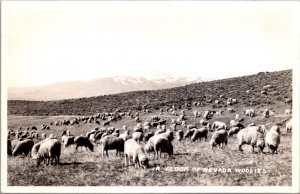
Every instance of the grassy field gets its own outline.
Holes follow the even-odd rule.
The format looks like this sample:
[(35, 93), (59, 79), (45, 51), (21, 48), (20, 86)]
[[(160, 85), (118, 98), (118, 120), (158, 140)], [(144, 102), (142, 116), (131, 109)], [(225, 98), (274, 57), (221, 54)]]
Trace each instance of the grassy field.
[[(234, 106), (236, 112), (232, 113), (226, 112), (220, 116), (215, 116), (210, 122), (217, 120), (228, 122), (234, 118), (235, 114), (240, 113), (245, 118), (244, 125), (254, 122), (257, 124), (264, 124), (269, 128), (276, 124), (280, 125), (282, 133), (278, 154), (274, 155), (269, 154), (265, 147), (265, 154), (251, 154), (251, 146), (244, 145), (244, 154), (238, 151), (236, 136), (230, 138), (226, 149), (211, 149), (209, 143), (212, 133), (209, 133), (208, 141), (192, 142), (188, 139), (182, 141), (174, 140), (173, 142), (175, 158), (171, 159), (166, 156), (160, 159), (156, 160), (150, 154), (150, 168), (146, 169), (135, 169), (134, 166), (124, 167), (124, 158), (120, 156), (116, 157), (114, 151), (109, 152), (109, 158), (102, 157), (100, 153), (101, 145), (96, 143), (94, 152), (87, 151), (85, 148), (76, 151), (74, 147), (62, 148), (61, 163), (57, 166), (47, 166), (43, 165), (36, 167), (31, 158), (21, 156), (15, 157), (8, 157), (8, 185), (13, 186), (37, 185), (42, 186), (115, 186), (119, 185), (128, 186), (133, 186), (137, 185), (142, 186), (182, 186), (204, 186), (208, 185), (213, 186), (238, 186), (242, 185), (255, 186), (269, 186), (274, 185), (287, 186), (291, 186), (292, 182), (292, 134), (287, 134), (284, 127), (286, 118), (283, 113), (287, 106), (283, 103), (272, 107), (276, 114), (268, 118), (262, 118), (260, 112), (267, 107), (261, 106), (251, 107), (256, 110), (259, 115), (253, 118), (248, 118), (244, 116), (242, 112), (245, 108), (242, 106)], [(68, 119), (76, 116), (8, 116), (8, 128), (15, 130), (20, 126), (24, 127), (36, 125), (40, 134), (42, 133), (41, 128), (42, 124), (48, 124), (57, 120)], [(81, 124), (70, 126), (51, 126), (50, 131), (45, 131), (48, 135), (51, 133), (56, 135), (60, 138), (61, 131), (66, 128), (70, 130), (72, 134), (77, 135), (84, 134), (97, 126), (96, 124)], [(111, 125), (120, 129), (125, 123), (131, 130), (137, 123), (129, 117), (125, 117)], [(161, 115), (157, 112), (153, 112), (148, 114), (141, 113), (141, 118), (142, 122), (149, 120), (153, 115), (157, 115), (168, 120), (169, 124), (172, 117), (170, 113), (165, 112)], [(192, 111), (196, 109), (203, 113), (205, 107), (200, 108), (195, 107), (191, 110), (187, 111), (188, 117), (187, 124), (199, 123), (200, 118), (196, 118), (192, 115)], [(205, 172), (205, 168), (212, 168), (210, 172)], [(238, 169), (243, 170), (243, 172), (237, 172)], [(220, 170), (215, 173), (214, 170)]]

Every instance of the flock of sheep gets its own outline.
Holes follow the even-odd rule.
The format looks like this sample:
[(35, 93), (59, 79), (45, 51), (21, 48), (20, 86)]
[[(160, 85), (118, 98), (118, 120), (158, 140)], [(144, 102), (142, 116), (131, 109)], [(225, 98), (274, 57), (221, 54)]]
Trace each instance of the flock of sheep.
[[(100, 144), (102, 156), (108, 157), (108, 150), (116, 150), (116, 155), (123, 153), (126, 167), (133, 162), (136, 168), (139, 167), (147, 168), (150, 160), (150, 153), (154, 153), (154, 159), (158, 159), (165, 152), (170, 158), (174, 158), (174, 151), (173, 142), (175, 138), (179, 141), (190, 139), (192, 142), (199, 141), (203, 138), (207, 141), (209, 132), (212, 134), (209, 144), (212, 148), (217, 147), (222, 148), (226, 147), (229, 139), (236, 135), (237, 141), (237, 147), (239, 151), (243, 151), (242, 146), (247, 144), (252, 146), (252, 153), (256, 147), (261, 153), (266, 146), (268, 150), (272, 154), (276, 153), (280, 142), (281, 131), (279, 126), (275, 125), (269, 129), (264, 125), (256, 125), (254, 122), (244, 126), (245, 119), (257, 116), (256, 112), (252, 109), (248, 109), (238, 114), (227, 123), (219, 121), (209, 122), (214, 116), (222, 115), (225, 110), (217, 111), (208, 110), (201, 113), (195, 110), (193, 114), (198, 123), (188, 124), (189, 120), (186, 112), (192, 109), (185, 110), (180, 106), (173, 106), (165, 110), (160, 108), (159, 115), (166, 111), (171, 118), (170, 122), (158, 115), (153, 116), (147, 121), (141, 124), (140, 113), (147, 114), (152, 112), (144, 105), (141, 112), (138, 111), (134, 112), (130, 110), (126, 112), (122, 112), (118, 109), (113, 112), (100, 113), (90, 116), (82, 116), (72, 119), (52, 122), (48, 125), (43, 124), (41, 130), (51, 130), (50, 126), (67, 126), (91, 123), (99, 125), (85, 134), (77, 136), (72, 135), (70, 130), (67, 129), (63, 130), (60, 137), (50, 134), (47, 138), (46, 133), (39, 134), (36, 126), (28, 127), (23, 131), (21, 126), (16, 132), (10, 128), (8, 133), (7, 144), (7, 152), (9, 156), (26, 155), (31, 156), (38, 166), (43, 161), (47, 164), (59, 164), (62, 147), (67, 148), (73, 144), (77, 151), (79, 146), (94, 151), (94, 145)], [(131, 130), (125, 125), (120, 129), (113, 128), (112, 123), (123, 119), (125, 117), (132, 119), (138, 124)], [(286, 117), (285, 121), (287, 134), (292, 132), (292, 113), (291, 109), (286, 109), (284, 113)], [(228, 98), (225, 102), (227, 107), (227, 112), (231, 113), (235, 112), (231, 106), (238, 103), (236, 99), (232, 98)], [(271, 109), (266, 109), (262, 111), (262, 118), (268, 118), (276, 114)], [(272, 86), (268, 85), (263, 88), (265, 92)], [(192, 105), (196, 106), (202, 105), (198, 102)], [(221, 100), (217, 100), (213, 103), (219, 104)], [(184, 106), (191, 107), (190, 103)], [(220, 98), (224, 98), (223, 94)]]
[[(154, 158), (158, 159), (162, 153), (167, 153), (172, 159), (174, 152), (172, 143), (175, 138), (179, 141), (190, 138), (192, 142), (203, 139), (207, 140), (209, 132), (213, 134), (209, 143), (212, 148), (217, 146), (223, 148), (227, 145), (228, 139), (236, 134), (239, 151), (242, 151), (242, 145), (247, 144), (252, 146), (252, 152), (257, 147), (261, 153), (266, 146), (272, 154), (277, 153), (277, 149), (280, 143), (280, 128), (276, 125), (268, 129), (263, 125), (256, 125), (254, 122), (244, 127), (243, 122), (245, 119), (238, 114), (231, 120), (228, 126), (225, 122), (215, 121), (211, 123), (209, 121), (214, 115), (223, 114), (222, 110), (218, 112), (208, 110), (203, 113), (202, 118), (199, 111), (193, 111), (194, 118), (199, 119), (198, 124), (187, 124), (188, 120), (186, 113), (187, 110), (181, 110), (181, 115), (177, 114), (180, 110), (174, 107), (168, 111), (172, 118), (168, 128), (167, 121), (159, 116), (154, 116), (148, 121), (141, 124), (138, 111), (134, 115), (131, 110), (123, 114), (118, 110), (111, 113), (100, 113), (90, 116), (80, 117), (69, 120), (57, 121), (49, 125), (65, 125), (67, 126), (81, 123), (103, 123), (103, 128), (95, 128), (85, 134), (74, 137), (68, 129), (64, 130), (61, 135), (61, 139), (52, 134), (47, 137), (45, 133), (42, 133), (40, 142), (37, 128), (34, 126), (23, 131), (21, 126), (16, 132), (9, 130), (8, 137), (8, 155), (14, 156), (21, 155), (26, 155), (31, 156), (38, 166), (43, 161), (47, 164), (59, 164), (62, 146), (66, 148), (74, 144), (76, 149), (83, 146), (93, 152), (94, 150), (94, 144), (100, 144), (103, 157), (108, 155), (108, 150), (116, 150), (116, 155), (123, 153), (125, 160), (125, 165), (130, 165), (132, 160), (136, 167), (142, 167), (147, 168), (149, 163), (150, 157), (149, 153), (153, 152)], [(125, 124), (122, 129), (117, 129), (111, 126), (111, 123), (121, 119), (127, 117), (134, 119), (137, 123), (133, 130), (129, 130)], [(292, 133), (292, 128), (291, 109), (286, 109), (285, 114), (287, 117), (286, 127), (287, 133)], [(242, 114), (246, 117), (256, 117), (254, 109), (247, 109)], [(262, 113), (262, 117), (266, 118), (275, 113), (266, 108)], [(50, 126), (44, 124), (40, 130), (50, 130)], [(228, 102), (232, 103), (236, 103), (236, 99), (229, 99)], [(143, 108), (143, 113), (147, 114), (149, 110)], [(233, 112), (232, 108), (228, 108), (228, 112)], [(111, 127), (104, 128), (107, 124)], [(181, 129), (176, 128), (181, 125)]]

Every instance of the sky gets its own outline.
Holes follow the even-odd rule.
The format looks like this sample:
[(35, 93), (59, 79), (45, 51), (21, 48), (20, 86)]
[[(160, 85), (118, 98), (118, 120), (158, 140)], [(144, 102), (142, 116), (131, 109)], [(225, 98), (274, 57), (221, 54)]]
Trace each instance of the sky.
[(82, 80), (90, 80), (103, 77), (120, 76), (140, 76), (145, 77), (160, 74), (167, 74), (185, 76), (198, 76), (206, 78), (222, 78), (253, 74), (262, 71), (273, 71), (290, 69), (295, 65), (299, 64), (299, 21), (295, 21), (299, 16), (299, 2), (247, 2), (241, 1), (233, 2), (161, 1), (120, 1), (116, 2), (94, 1), (85, 2), (75, 1), (35, 1), (31, 2), (6, 1), (2, 3), (1, 39), (2, 45), (2, 63), (6, 68), (7, 86), (12, 87), (28, 87), (65, 81)]

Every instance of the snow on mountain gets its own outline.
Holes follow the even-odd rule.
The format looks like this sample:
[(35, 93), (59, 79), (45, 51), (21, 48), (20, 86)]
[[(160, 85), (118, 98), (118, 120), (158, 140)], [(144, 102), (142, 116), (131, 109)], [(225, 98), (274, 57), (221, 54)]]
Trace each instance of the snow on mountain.
[(122, 76), (102, 78), (97, 79), (88, 81), (75, 81), (56, 83), (43, 86), (29, 87), (23, 88), (19, 87), (8, 87), (8, 99), (13, 100), (55, 100), (87, 97), (120, 93), (125, 92), (141, 90), (150, 90), (163, 89), (187, 85), (192, 83), (204, 81), (208, 81), (207, 79), (205, 80), (199, 77), (189, 77), (162, 74), (158, 75), (152, 75), (147, 77), (135, 76)]

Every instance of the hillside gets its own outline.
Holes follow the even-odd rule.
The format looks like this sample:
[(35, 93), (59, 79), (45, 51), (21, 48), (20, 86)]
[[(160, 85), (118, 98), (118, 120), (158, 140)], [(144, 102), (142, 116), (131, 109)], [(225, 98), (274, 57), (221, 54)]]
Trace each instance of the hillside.
[(199, 82), (203, 80), (203, 78), (195, 77), (191, 78), (185, 77), (177, 77), (169, 75), (163, 75), (165, 76), (151, 78), (135, 77), (127, 76), (109, 77), (86, 81), (76, 81), (62, 82), (46, 85), (31, 87), (8, 87), (8, 100), (32, 100), (36, 101), (43, 100), (41, 101), (57, 100), (79, 98), (121, 93), (126, 92), (141, 90), (152, 90), (163, 89), (182, 86), (193, 83)]
[[(239, 103), (235, 106), (257, 106), (272, 105), (280, 103), (285, 103), (285, 98), (292, 98), (292, 70), (285, 70), (274, 72), (261, 72), (254, 75), (237, 77), (206, 82), (196, 83), (184, 86), (169, 89), (151, 90), (139, 91), (116, 94), (93, 97), (66, 100), (48, 101), (32, 101), (8, 100), (8, 115), (39, 115), (43, 116), (50, 115), (90, 115), (98, 112), (111, 111), (118, 109), (122, 111), (130, 109), (141, 109), (142, 105), (146, 105), (150, 109), (158, 109), (164, 107), (169, 107), (173, 105), (184, 105), (187, 103), (200, 102), (202, 106), (207, 106), (213, 108), (226, 107), (226, 99), (230, 98), (236, 98)], [(263, 86), (270, 84), (275, 87), (268, 90), (266, 95), (261, 93)], [(220, 104), (213, 103), (216, 99), (221, 100)], [(251, 92), (246, 93), (247, 89)], [(220, 98), (223, 93), (224, 97)], [(208, 102), (209, 99), (213, 101)]]

